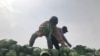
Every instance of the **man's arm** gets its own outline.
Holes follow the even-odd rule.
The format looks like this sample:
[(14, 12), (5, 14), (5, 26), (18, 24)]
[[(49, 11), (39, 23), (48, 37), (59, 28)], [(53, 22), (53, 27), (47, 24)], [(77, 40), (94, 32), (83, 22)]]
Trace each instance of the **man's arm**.
[(34, 35), (33, 33), (29, 41), (29, 46), (33, 47), (31, 46), (33, 46), (35, 41), (38, 36), (37, 35), (35, 31)]
[(57, 27), (56, 26), (53, 32), (53, 34), (54, 36), (61, 45), (62, 46), (66, 46), (64, 42), (64, 40), (62, 36), (62, 35)]
[(72, 46), (68, 41), (62, 33), (62, 35), (64, 40), (68, 45), (69, 47), (73, 47)]
[(68, 45), (70, 48), (72, 46), (68, 41), (64, 35), (64, 31), (63, 33), (62, 29), (58, 28), (64, 40)]
[(37, 31), (33, 34), (32, 35), (29, 41), (29, 46), (33, 47), (31, 46), (33, 46), (35, 41), (37, 37), (42, 36), (41, 32), (39, 31)]

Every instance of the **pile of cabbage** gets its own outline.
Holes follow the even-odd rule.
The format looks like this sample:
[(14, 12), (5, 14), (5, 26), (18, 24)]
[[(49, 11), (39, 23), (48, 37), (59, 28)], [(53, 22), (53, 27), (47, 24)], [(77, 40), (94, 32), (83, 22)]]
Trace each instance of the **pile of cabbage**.
[[(71, 49), (67, 47), (60, 47), (60, 50), (56, 50), (56, 49), (42, 49), (38, 47), (29, 47), (28, 45), (23, 45), (23, 46), (17, 44), (17, 41), (14, 41), (15, 40), (9, 39), (8, 41), (7, 39), (0, 40), (0, 56), (82, 56), (82, 55), (78, 54), (77, 51), (75, 49)], [(83, 55), (83, 56), (89, 56), (89, 55)], [(90, 56), (91, 56), (91, 55)]]

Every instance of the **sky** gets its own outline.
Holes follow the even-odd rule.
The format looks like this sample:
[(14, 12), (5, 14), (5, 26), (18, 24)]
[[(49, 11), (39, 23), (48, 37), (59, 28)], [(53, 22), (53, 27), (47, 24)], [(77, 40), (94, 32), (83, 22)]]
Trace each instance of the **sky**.
[[(100, 0), (0, 0), (0, 40), (3, 39), (13, 39), (17, 41), (19, 45), (24, 45), (29, 43), (29, 40), (31, 36), (34, 32), (38, 30), (39, 25), (45, 21), (50, 19), (51, 16), (57, 16), (59, 20), (59, 22), (57, 26), (61, 28), (63, 26), (67, 26), (69, 32), (65, 34), (64, 34), (68, 40), (72, 45), (73, 47), (77, 45), (83, 45), (87, 46), (91, 48), (94, 48), (99, 49), (100, 47), (100, 24), (99, 26), (100, 22)], [(47, 48), (47, 45), (45, 37), (40, 37), (36, 39), (34, 46), (36, 47)]]

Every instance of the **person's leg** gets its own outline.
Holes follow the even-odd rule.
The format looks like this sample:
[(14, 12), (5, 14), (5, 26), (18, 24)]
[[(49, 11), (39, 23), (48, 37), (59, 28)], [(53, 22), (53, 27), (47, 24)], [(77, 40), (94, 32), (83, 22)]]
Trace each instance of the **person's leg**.
[(48, 48), (51, 49), (53, 48), (53, 44), (52, 43), (51, 38), (50, 38), (46, 36)]
[(59, 44), (55, 37), (52, 35), (51, 34), (52, 40), (51, 38), (52, 42), (52, 43), (55, 47), (55, 48), (59, 50)]

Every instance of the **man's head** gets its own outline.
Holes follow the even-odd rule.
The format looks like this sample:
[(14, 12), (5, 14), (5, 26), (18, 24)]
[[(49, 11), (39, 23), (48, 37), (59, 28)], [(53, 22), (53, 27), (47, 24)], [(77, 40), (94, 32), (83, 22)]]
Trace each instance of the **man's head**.
[(49, 21), (52, 25), (56, 26), (58, 23), (58, 18), (56, 16), (52, 16)]
[(63, 33), (69, 32), (68, 31), (68, 30), (66, 26), (63, 26), (62, 29)]

